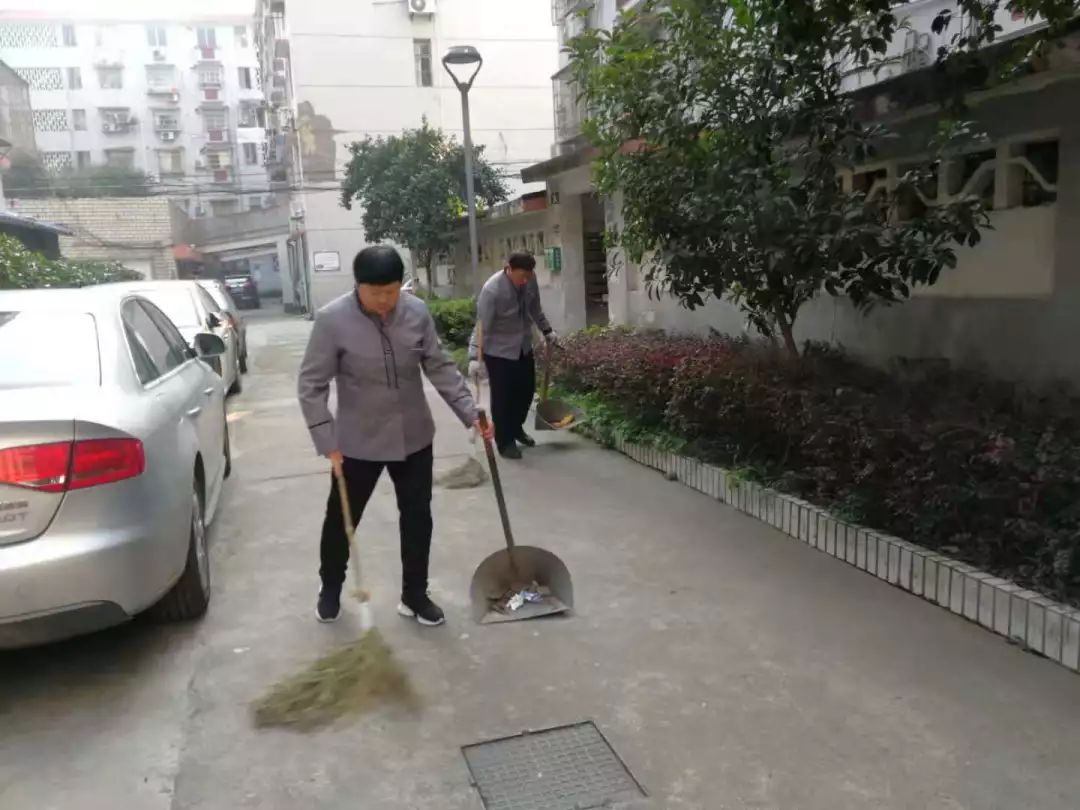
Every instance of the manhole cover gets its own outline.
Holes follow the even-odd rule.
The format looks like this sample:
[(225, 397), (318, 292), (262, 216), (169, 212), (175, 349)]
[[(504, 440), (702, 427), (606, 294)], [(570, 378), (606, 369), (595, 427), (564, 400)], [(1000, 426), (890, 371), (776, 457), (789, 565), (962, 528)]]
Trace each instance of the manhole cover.
[(527, 733), (512, 737), (465, 746), (463, 753), (486, 810), (586, 810), (603, 806), (607, 802), (632, 800), (644, 796), (644, 791), (592, 721), (568, 726)]

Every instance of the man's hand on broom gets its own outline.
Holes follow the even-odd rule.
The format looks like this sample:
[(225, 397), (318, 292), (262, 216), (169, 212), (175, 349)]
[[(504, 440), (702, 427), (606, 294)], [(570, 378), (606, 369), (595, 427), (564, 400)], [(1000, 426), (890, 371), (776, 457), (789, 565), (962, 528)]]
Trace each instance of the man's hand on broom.
[(344, 458), (342, 452), (339, 450), (331, 450), (326, 455), (332, 466), (334, 473), (340, 478), (343, 474), (343, 462)]
[(494, 437), (494, 424), (489, 420), (482, 421), (478, 419), (472, 424), (476, 434), (486, 441), (492, 441)]

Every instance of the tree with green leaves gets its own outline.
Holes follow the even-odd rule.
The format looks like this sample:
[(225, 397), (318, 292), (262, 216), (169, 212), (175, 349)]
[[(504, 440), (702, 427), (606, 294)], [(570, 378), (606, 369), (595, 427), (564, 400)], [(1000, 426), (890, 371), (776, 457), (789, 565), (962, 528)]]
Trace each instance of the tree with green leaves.
[[(702, 305), (709, 296), (734, 301), (762, 334), (781, 338), (788, 353), (799, 356), (793, 328), (801, 307), (820, 293), (846, 297), (861, 311), (907, 299), (914, 286), (935, 284), (942, 272), (955, 266), (957, 245), (975, 245), (989, 221), (978, 199), (956, 199), (941, 205), (910, 205), (936, 177), (937, 162), (972, 131), (955, 117), (943, 121), (932, 143), (911, 145), (913, 153), (928, 151), (932, 157), (884, 190), (859, 187), (849, 178), (874, 158), (892, 133), (862, 115), (844, 85), (844, 77), (857, 69), (873, 70), (902, 26), (896, 0), (647, 0), (639, 10), (624, 14), (612, 32), (591, 29), (570, 43), (573, 74), (589, 112), (585, 133), (601, 152), (594, 169), (599, 192), (623, 195), (623, 226), (608, 237), (642, 267), (651, 294), (670, 294), (691, 309)], [(1001, 0), (959, 0), (968, 23), (940, 52), (936, 75), (954, 79), (940, 97), (952, 113), (962, 108), (963, 82), (972, 75), (970, 65), (1000, 30), (993, 17)], [(1009, 8), (1047, 15), (1054, 31), (1076, 10), (1072, 0), (1014, 0)], [(959, 21), (943, 11), (933, 25), (940, 31), (959, 28)]]
[[(367, 239), (373, 242), (391, 240), (412, 250), (419, 265), (425, 267), (428, 289), (433, 290), (432, 266), (436, 257), (452, 247), (457, 226), (466, 209), (464, 148), (440, 130), (431, 127), (425, 119), (420, 128), (405, 131), (400, 135), (364, 139), (347, 146), (351, 155), (342, 184), (341, 203), (348, 210), (356, 200), (363, 209), (362, 219)], [(497, 170), (482, 158), (483, 147), (474, 147), (474, 182), (478, 211), (507, 199), (508, 190)]]

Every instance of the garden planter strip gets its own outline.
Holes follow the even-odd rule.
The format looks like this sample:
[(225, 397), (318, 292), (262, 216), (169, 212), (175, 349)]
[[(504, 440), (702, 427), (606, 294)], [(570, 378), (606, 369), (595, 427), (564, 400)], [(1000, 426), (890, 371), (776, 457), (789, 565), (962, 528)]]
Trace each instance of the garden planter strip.
[(613, 447), (631, 459), (756, 518), (818, 550), (978, 624), (1076, 672), (1080, 672), (1080, 611), (936, 552), (865, 527), (854, 526), (805, 501), (739, 477), (725, 469), (661, 449), (614, 438)]

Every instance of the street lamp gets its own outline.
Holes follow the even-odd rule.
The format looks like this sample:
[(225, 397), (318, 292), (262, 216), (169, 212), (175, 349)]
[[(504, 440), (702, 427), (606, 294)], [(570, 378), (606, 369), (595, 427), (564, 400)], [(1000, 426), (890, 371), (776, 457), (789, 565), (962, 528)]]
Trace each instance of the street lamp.
[[(441, 62), (461, 94), (467, 203), (472, 277), (472, 284), (476, 283), (479, 277), (478, 258), (478, 244), (473, 163), (473, 153), (468, 94), (484, 62), (477, 49), (472, 46), (454, 46), (449, 49)], [(464, 77), (470, 66), (475, 66), (468, 78), (464, 80), (454, 73), (452, 66), (456, 67)]]

